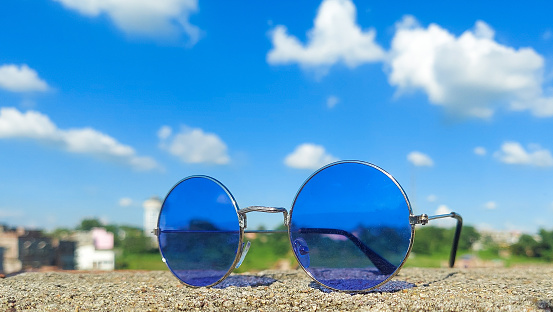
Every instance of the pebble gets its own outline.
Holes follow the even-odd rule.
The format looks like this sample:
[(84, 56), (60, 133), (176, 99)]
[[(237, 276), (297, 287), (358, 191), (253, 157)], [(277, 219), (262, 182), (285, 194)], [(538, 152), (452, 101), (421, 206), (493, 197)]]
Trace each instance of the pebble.
[(0, 280), (0, 311), (246, 311), (468, 311), (553, 311), (553, 265), (503, 268), (461, 269), (403, 268), (400, 274), (379, 290), (361, 294), (350, 294), (331, 291), (316, 284), (302, 271), (267, 271), (256, 273), (233, 274), (219, 286), (211, 288), (190, 288), (182, 285), (168, 271), (62, 272), (31, 272), (10, 276)]

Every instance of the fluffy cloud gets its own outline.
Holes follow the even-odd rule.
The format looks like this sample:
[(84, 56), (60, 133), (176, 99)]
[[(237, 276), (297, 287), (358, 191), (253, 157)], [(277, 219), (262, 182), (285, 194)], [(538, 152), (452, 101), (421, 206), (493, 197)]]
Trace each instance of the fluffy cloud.
[[(444, 219), (440, 219), (432, 220), (430, 224), (435, 226), (444, 227), (448, 227), (446, 228), (452, 227), (456, 225), (456, 220), (452, 218), (442, 218)], [(443, 215), (451, 213), (453, 211), (446, 205), (439, 205), (434, 214), (437, 215)]]
[[(325, 73), (329, 67), (337, 63), (342, 63), (351, 68), (365, 63), (382, 62), (388, 74), (389, 83), (397, 87), (399, 95), (419, 89), (426, 93), (431, 103), (442, 106), (451, 114), (480, 118), (490, 118), (499, 107), (517, 111), (529, 111), (537, 117), (553, 117), (553, 96), (544, 92), (544, 58), (531, 48), (515, 48), (495, 42), (495, 31), (483, 21), (476, 21), (474, 28), (456, 36), (435, 23), (423, 28), (413, 16), (407, 16), (397, 23), (390, 50), (385, 52), (375, 41), (376, 33), (374, 29), (363, 31), (356, 22), (356, 6), (349, 0), (324, 0), (319, 8), (313, 27), (307, 34), (307, 41), (304, 45), (296, 37), (289, 35), (285, 26), (280, 25), (274, 28), (270, 34), (273, 46), (267, 55), (267, 61), (272, 65), (297, 63), (306, 68), (315, 68)], [(544, 38), (550, 39), (550, 32), (545, 32)]]
[(69, 152), (93, 155), (102, 158), (127, 164), (138, 170), (151, 170), (159, 167), (155, 160), (149, 157), (144, 157), (138, 156), (132, 147), (120, 143), (112, 137), (91, 128), (70, 129), (66, 130), (60, 129), (45, 115), (35, 111), (28, 111), (23, 113), (15, 108), (5, 107), (0, 109), (0, 138), (23, 138), (32, 139), (45, 142), (56, 145)]
[(168, 126), (162, 126), (158, 131), (158, 133), (157, 133), (160, 140), (164, 140), (168, 138), (172, 133), (172, 129)]
[(538, 167), (549, 167), (553, 166), (553, 157), (550, 151), (536, 144), (529, 145), (527, 151), (519, 142), (506, 142), (501, 146), (501, 150), (494, 153), (494, 156), (502, 162), (508, 164), (528, 165)]
[(47, 83), (39, 77), (36, 71), (24, 64), (19, 66), (12, 64), (9, 64), (0, 66), (0, 88), (10, 91), (15, 92), (47, 91), (49, 88)]
[(542, 117), (553, 116), (553, 97), (544, 97), (542, 88), (544, 65), (543, 57), (530, 48), (517, 49), (497, 43), (494, 39), (494, 30), (484, 22), (477, 20), (474, 29), (464, 32), (458, 38), (438, 25), (432, 24), (426, 28), (420, 27), (413, 17), (407, 17), (398, 24), (388, 57), (389, 81), (391, 85), (397, 86), (400, 94), (412, 90), (423, 90), (433, 104), (445, 106), (452, 113), (482, 118), (490, 117), (498, 106), (507, 105), (510, 110), (530, 110), (534, 115)]
[(182, 127), (181, 132), (172, 135), (172, 130), (169, 126), (164, 126), (158, 131), (158, 135), (161, 141), (160, 146), (162, 149), (177, 157), (182, 161), (186, 163), (203, 163), (223, 165), (230, 162), (230, 158), (227, 153), (227, 145), (215, 134), (205, 132), (201, 129), (197, 128)]
[(483, 147), (477, 147), (475, 148), (474, 149), (474, 153), (477, 155), (481, 156), (485, 156), (487, 154), (487, 150)]
[(412, 151), (414, 152), (410, 152), (407, 156), (407, 160), (416, 166), (425, 166), (430, 167), (434, 165), (434, 163), (432, 159), (427, 155), (423, 153), (416, 151)]
[(448, 206), (444, 205), (440, 205), (435, 212), (436, 215), (440, 215), (449, 214), (451, 211)]
[(267, 60), (271, 65), (297, 63), (305, 67), (328, 67), (337, 63), (343, 63), (347, 66), (353, 68), (363, 63), (379, 61), (383, 59), (385, 52), (374, 40), (376, 33), (374, 29), (363, 31), (356, 23), (356, 8), (350, 0), (324, 0), (320, 6), (314, 22), (314, 26), (307, 34), (308, 42), (304, 45), (295, 37), (288, 34), (285, 26), (279, 25), (272, 30), (271, 37), (273, 48), (267, 55)]
[(316, 144), (305, 143), (296, 147), (294, 151), (285, 158), (284, 162), (287, 166), (298, 169), (316, 169), (330, 163), (334, 162), (339, 159), (331, 155), (326, 152), (324, 147)]
[(124, 0), (53, 0), (60, 3), (65, 7), (76, 11), (83, 15), (94, 17), (104, 14), (108, 16), (115, 24), (119, 28), (128, 34), (159, 38), (157, 37), (175, 38), (184, 33), (189, 37), (189, 43), (192, 45), (198, 41), (200, 36), (200, 31), (198, 27), (189, 23), (189, 16), (198, 10), (198, 0), (165, 0), (161, 1), (143, 0), (136, 0), (132, 1)]

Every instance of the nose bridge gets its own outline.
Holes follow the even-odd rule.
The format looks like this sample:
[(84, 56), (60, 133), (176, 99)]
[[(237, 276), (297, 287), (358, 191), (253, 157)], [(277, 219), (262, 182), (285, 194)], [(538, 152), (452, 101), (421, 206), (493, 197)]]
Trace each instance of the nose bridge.
[(289, 223), (288, 212), (286, 208), (278, 207), (256, 206), (251, 206), (241, 209), (238, 210), (238, 213), (241, 218), (243, 228), (247, 228), (247, 221), (246, 214), (250, 212), (255, 212), (276, 213), (283, 213), (284, 217), (284, 226), (288, 226)]

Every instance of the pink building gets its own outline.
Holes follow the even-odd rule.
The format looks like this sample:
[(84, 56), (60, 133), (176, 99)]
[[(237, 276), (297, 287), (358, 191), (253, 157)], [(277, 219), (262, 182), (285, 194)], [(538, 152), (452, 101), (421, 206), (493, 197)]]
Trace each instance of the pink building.
[(115, 264), (115, 255), (113, 250), (114, 244), (114, 235), (103, 228), (94, 228), (88, 232), (78, 232), (74, 234), (77, 244), (75, 255), (76, 255), (76, 267), (80, 270), (114, 270)]
[(96, 250), (109, 250), (113, 249), (114, 245), (114, 234), (105, 230), (104, 228), (92, 228), (91, 233), (92, 237), (94, 246)]

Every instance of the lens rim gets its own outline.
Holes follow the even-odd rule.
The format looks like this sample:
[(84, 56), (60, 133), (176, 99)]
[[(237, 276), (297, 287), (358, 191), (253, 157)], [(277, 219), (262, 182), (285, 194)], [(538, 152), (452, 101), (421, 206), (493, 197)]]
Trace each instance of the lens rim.
[(182, 280), (172, 269), (169, 265), (161, 248), (160, 239), (160, 235), (157, 236), (158, 249), (161, 255), (163, 261), (173, 275), (183, 284), (189, 287), (197, 288), (206, 287), (211, 287), (218, 284), (228, 277), (232, 272), (240, 259), (242, 252), (242, 248), (244, 236), (244, 228), (241, 221), (240, 217), (238, 213), (239, 208), (237, 203), (234, 197), (226, 187), (221, 182), (216, 179), (209, 176), (203, 175), (192, 175), (181, 180), (174, 185), (169, 191), (165, 197), (162, 204), (158, 218), (156, 226), (158, 231), (161, 231), (160, 226), (160, 221), (163, 209), (166, 201), (168, 197), (175, 188), (183, 182), (195, 178), (202, 178), (207, 179), (215, 183), (223, 189), (229, 197), (235, 210), (235, 212), (240, 231), (239, 232), (239, 239), (236, 253), (235, 258), (232, 264), (229, 268), (225, 275), (215, 282), (211, 284), (203, 286), (190, 285)]
[(358, 160), (343, 160), (328, 164), (320, 168), (310, 175), (300, 187), (295, 196), (289, 212), (288, 231), (289, 242), (296, 260), (305, 273), (312, 278), (315, 282), (324, 287), (335, 291), (356, 293), (363, 292), (367, 292), (378, 288), (386, 283), (398, 273), (405, 263), (411, 251), (413, 245), (415, 233), (415, 226), (410, 221), (411, 233), (408, 249), (403, 260), (393, 273), (391, 274), (384, 280), (375, 286), (359, 290), (349, 290), (339, 289), (326, 285), (318, 280), (302, 265), (298, 256), (294, 250), (293, 246), (291, 229), (292, 225), (293, 210), (299, 195), (303, 189), (311, 179), (324, 170), (337, 165), (353, 163), (369, 166), (379, 171), (387, 176), (398, 188), (401, 192), (407, 204), (409, 217), (413, 215), (411, 204), (405, 192), (401, 186), (393, 176), (383, 169), (371, 163)]

